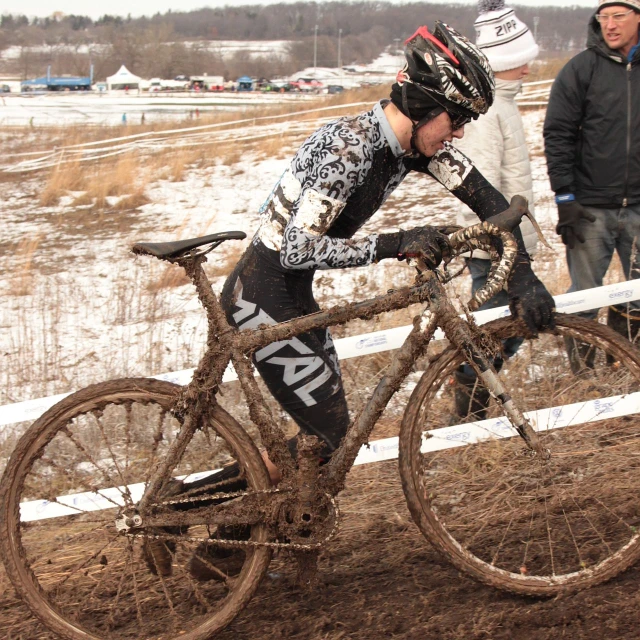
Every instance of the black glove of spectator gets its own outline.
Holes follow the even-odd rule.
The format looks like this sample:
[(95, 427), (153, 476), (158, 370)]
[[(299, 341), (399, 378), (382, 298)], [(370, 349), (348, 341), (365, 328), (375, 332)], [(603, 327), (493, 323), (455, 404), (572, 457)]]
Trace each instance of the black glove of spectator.
[(584, 209), (580, 203), (575, 201), (557, 204), (559, 222), (556, 227), (556, 233), (562, 237), (562, 241), (569, 249), (573, 249), (575, 245), (576, 239), (583, 244), (585, 239), (581, 229), (581, 224), (582, 218), (592, 223), (596, 219), (594, 215)]
[(539, 331), (548, 328), (553, 329), (555, 325), (554, 314), (555, 304), (553, 299), (542, 282), (536, 277), (531, 268), (529, 259), (526, 254), (518, 253), (508, 280), (507, 288), (510, 310), (513, 317), (522, 318), (533, 336), (537, 337)]
[(379, 235), (376, 253), (376, 261), (387, 258), (395, 257), (399, 260), (410, 258), (421, 258), (429, 269), (435, 269), (444, 258), (451, 257), (451, 247), (447, 236), (434, 227), (425, 226), (399, 232)]

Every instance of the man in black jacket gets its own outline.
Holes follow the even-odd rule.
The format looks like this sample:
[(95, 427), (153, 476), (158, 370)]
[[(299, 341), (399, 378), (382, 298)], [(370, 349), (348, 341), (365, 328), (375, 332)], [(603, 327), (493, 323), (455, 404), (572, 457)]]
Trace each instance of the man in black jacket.
[[(640, 277), (639, 241), (640, 231), (640, 52), (638, 32), (640, 24), (640, 0), (600, 0), (598, 11), (590, 20), (587, 49), (570, 60), (560, 73), (553, 85), (544, 126), (545, 151), (551, 185), (556, 194), (559, 220), (556, 230), (566, 246), (567, 260), (572, 282), (570, 292), (600, 286), (615, 249), (618, 253), (627, 279)], [(609, 325), (634, 340), (640, 328), (640, 301), (609, 307)], [(580, 345), (568, 344), (569, 353), (576, 367), (588, 354), (580, 353)], [(595, 317), (597, 310), (580, 315)]]

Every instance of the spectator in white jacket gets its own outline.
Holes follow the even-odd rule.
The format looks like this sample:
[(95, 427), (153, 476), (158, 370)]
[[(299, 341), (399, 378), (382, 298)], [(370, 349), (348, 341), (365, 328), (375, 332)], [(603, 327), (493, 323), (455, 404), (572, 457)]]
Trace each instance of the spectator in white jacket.
[[(528, 198), (530, 211), (534, 213), (531, 169), (523, 124), (515, 99), (522, 88), (523, 79), (529, 74), (528, 64), (537, 56), (539, 49), (526, 25), (516, 17), (514, 10), (506, 6), (504, 0), (478, 0), (479, 15), (476, 21), (476, 44), (488, 58), (496, 77), (496, 98), (488, 113), (466, 125), (464, 138), (455, 142), (456, 146), (469, 156), (489, 182), (509, 200), (516, 194)], [(456, 373), (455, 397), (456, 401), (456, 415), (453, 420), (471, 419), (480, 420), (485, 418), (489, 399), (489, 391), (476, 385), (476, 376), (471, 366), (463, 365)], [(476, 252), (468, 259), (473, 293), (486, 282), (490, 264), (487, 253)], [(537, 237), (531, 223), (525, 219), (520, 226), (527, 250), (531, 256), (535, 251)], [(475, 224), (477, 217), (464, 204), (458, 215), (458, 223), (464, 226)], [(508, 304), (507, 291), (502, 291), (481, 308), (492, 308)], [(504, 350), (507, 357), (514, 355), (523, 340), (515, 338), (505, 341)]]

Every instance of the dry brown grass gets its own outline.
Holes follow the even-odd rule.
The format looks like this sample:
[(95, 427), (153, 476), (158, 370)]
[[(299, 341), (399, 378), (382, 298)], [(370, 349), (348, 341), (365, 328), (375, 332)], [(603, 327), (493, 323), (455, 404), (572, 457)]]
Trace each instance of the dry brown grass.
[[(127, 210), (138, 208), (149, 201), (145, 194), (146, 185), (151, 176), (143, 173), (139, 156), (135, 153), (129, 153), (100, 163), (82, 164), (75, 162), (68, 164), (60, 164), (51, 170), (40, 198), (40, 205), (45, 206), (56, 206), (62, 197), (74, 192), (81, 192), (70, 205), (75, 208), (91, 208), (98, 211), (110, 209)], [(171, 174), (181, 179), (184, 168), (184, 161), (168, 168)], [(108, 199), (112, 197), (120, 198), (117, 202), (110, 204)]]
[(189, 283), (190, 281), (183, 268), (176, 265), (170, 264), (165, 267), (160, 276), (160, 277), (155, 280), (150, 280), (147, 285), (147, 290), (151, 292), (156, 292), (161, 289), (172, 288), (182, 286)]
[[(291, 134), (283, 133), (258, 138), (251, 141), (213, 142), (189, 146), (170, 146), (142, 156), (135, 152), (88, 162), (67, 162), (68, 156), (62, 155), (58, 164), (49, 170), (40, 198), (41, 206), (57, 206), (62, 197), (75, 192), (84, 192), (75, 198), (71, 206), (103, 211), (111, 209), (122, 210), (134, 209), (146, 203), (145, 188), (149, 182), (159, 179), (182, 181), (187, 170), (192, 167), (206, 167), (218, 162), (231, 166), (239, 162), (249, 152), (260, 158), (280, 158), (288, 152), (289, 143), (300, 136), (299, 131)], [(356, 90), (352, 90), (333, 96), (323, 96), (312, 102), (298, 101), (248, 110), (244, 109), (241, 113), (206, 114), (198, 120), (198, 126), (229, 123), (230, 128), (246, 128), (246, 120), (254, 118), (261, 123), (269, 123), (263, 118), (272, 116), (275, 122), (282, 122), (282, 116), (290, 116), (292, 121), (309, 120), (309, 133), (317, 123), (313, 110), (359, 102), (372, 103), (389, 93), (389, 86), (379, 85)], [(72, 145), (143, 133), (185, 129), (194, 126), (193, 120), (183, 122), (121, 127), (88, 127), (52, 128), (44, 131), (38, 142), (33, 136), (21, 151), (50, 149), (52, 145)], [(356, 113), (362, 110), (362, 106), (335, 110), (335, 115)], [(122, 198), (115, 203), (108, 201), (113, 197)], [(15, 180), (20, 179), (20, 174), (15, 174)]]
[(531, 70), (529, 75), (526, 79), (527, 82), (531, 82), (552, 79), (554, 79), (570, 58), (570, 56), (561, 56), (559, 57), (551, 57), (542, 59), (531, 66)]
[(42, 240), (42, 234), (35, 235), (26, 237), (21, 240), (15, 253), (15, 258), (14, 263), (19, 265), (13, 272), (10, 285), (8, 291), (9, 295), (20, 296), (28, 295), (31, 291), (34, 276), (33, 261), (34, 256)]
[(119, 211), (128, 211), (138, 209), (142, 206), (151, 202), (144, 192), (144, 188), (140, 186), (131, 194), (120, 199), (112, 208)]
[(85, 178), (84, 175), (84, 168), (77, 161), (66, 164), (60, 163), (51, 169), (44, 188), (41, 193), (39, 201), (41, 206), (53, 206), (57, 205), (61, 197), (70, 191), (78, 191), (82, 190)]
[[(242, 159), (243, 153), (243, 149), (237, 144), (227, 144), (216, 147), (214, 156), (218, 157), (223, 165), (231, 166), (237, 163)], [(211, 161), (211, 156), (206, 160)]]

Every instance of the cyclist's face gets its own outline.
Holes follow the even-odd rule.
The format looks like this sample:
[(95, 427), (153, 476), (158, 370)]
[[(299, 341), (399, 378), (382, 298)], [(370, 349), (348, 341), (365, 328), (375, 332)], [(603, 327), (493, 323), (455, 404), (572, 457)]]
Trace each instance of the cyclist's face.
[(464, 134), (464, 125), (455, 131), (453, 131), (450, 117), (445, 111), (418, 129), (416, 136), (416, 146), (419, 152), (428, 157), (434, 156), (436, 152), (444, 148), (444, 141), (450, 142), (455, 138), (462, 138)]
[(629, 7), (620, 5), (615, 5), (604, 8), (597, 13), (604, 18), (609, 17), (606, 21), (602, 19), (600, 23), (603, 36), (606, 43), (611, 49), (620, 51), (623, 55), (627, 55), (633, 46), (638, 43), (638, 29), (640, 25), (640, 13), (633, 11), (633, 10), (620, 21), (613, 20), (610, 16), (623, 14), (630, 11)]

